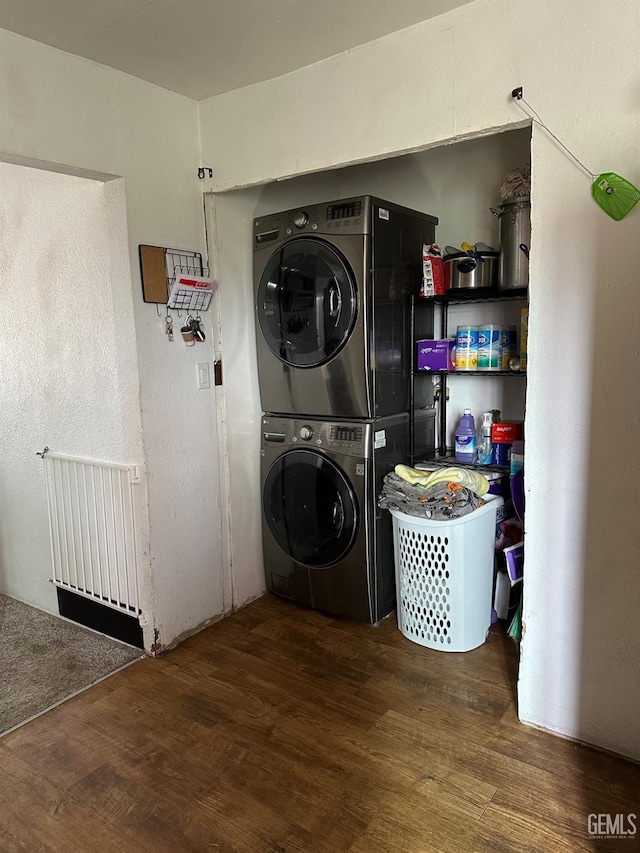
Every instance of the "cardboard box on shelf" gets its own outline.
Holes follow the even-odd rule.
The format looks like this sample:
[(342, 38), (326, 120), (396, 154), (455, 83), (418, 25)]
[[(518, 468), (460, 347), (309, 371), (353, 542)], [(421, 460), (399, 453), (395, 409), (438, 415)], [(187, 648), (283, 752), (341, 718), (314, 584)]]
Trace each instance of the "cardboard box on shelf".
[(520, 351), (520, 370), (522, 371), (526, 370), (527, 364), (528, 327), (529, 317), (529, 307), (521, 309)]
[(491, 431), (491, 439), (492, 443), (497, 443), (512, 444), (514, 441), (523, 439), (523, 430), (524, 426), (523, 421), (503, 421), (492, 424)]
[(455, 341), (446, 339), (425, 339), (417, 342), (417, 364), (418, 370), (425, 371), (453, 371), (455, 366), (454, 355)]

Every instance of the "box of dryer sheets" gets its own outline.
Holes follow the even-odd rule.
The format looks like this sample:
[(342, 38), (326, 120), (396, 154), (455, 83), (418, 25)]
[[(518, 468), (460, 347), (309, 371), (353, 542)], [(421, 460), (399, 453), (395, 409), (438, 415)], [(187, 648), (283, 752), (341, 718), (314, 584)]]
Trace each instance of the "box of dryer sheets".
[(450, 371), (454, 370), (455, 364), (454, 354), (455, 346), (455, 341), (444, 339), (425, 339), (417, 342), (417, 366), (418, 370), (427, 371)]

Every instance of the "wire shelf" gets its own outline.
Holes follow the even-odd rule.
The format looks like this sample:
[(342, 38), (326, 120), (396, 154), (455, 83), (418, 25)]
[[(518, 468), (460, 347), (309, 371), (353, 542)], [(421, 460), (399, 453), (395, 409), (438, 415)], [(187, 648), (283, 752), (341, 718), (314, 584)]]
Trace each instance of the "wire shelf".
[(528, 288), (480, 288), (464, 290), (465, 289), (451, 289), (444, 294), (436, 296), (420, 298), (420, 302), (427, 302), (433, 304), (455, 304), (485, 302), (495, 302), (524, 300), (528, 300)]
[(449, 467), (457, 467), (466, 468), (480, 472), (498, 472), (507, 475), (510, 471), (510, 465), (470, 463), (456, 461), (454, 450), (447, 450), (446, 456), (439, 452), (432, 456), (425, 457), (417, 461), (414, 466), (419, 469), (424, 468), (433, 469)]

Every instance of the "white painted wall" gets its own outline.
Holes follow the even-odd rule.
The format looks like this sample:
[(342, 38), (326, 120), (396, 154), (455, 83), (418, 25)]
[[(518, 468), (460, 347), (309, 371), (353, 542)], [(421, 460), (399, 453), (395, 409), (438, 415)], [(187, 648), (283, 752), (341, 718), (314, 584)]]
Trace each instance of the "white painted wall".
[[(116, 242), (127, 251), (116, 217), (125, 211), (119, 181), (111, 184), (0, 163), (0, 232), (0, 315), (5, 319), (0, 328), (0, 436), (0, 589), (5, 593), (50, 612), (58, 612), (55, 590), (46, 580), (52, 576), (43, 464), (37, 453), (47, 445), (54, 451), (110, 462), (143, 465), (143, 456), (131, 289), (126, 278), (113, 278), (111, 250)], [(135, 496), (139, 534), (146, 532), (146, 490), (143, 483)], [(144, 605), (149, 580), (145, 576), (142, 601)]]
[(231, 608), (239, 607), (266, 591), (262, 563), (260, 490), (259, 481), (259, 442), (261, 413), (256, 370), (256, 351), (253, 327), (253, 311), (250, 239), (252, 218), (258, 193), (252, 189), (217, 197), (215, 205), (211, 195), (206, 197), (207, 230), (215, 264), (215, 274), (221, 283), (213, 306), (218, 320), (216, 345), (222, 355), (223, 384), (219, 396), (219, 423), (225, 423), (226, 458), (221, 452), (221, 493), (229, 531), (225, 544), (230, 550), (224, 555), (226, 604)]
[[(131, 77), (0, 30), (0, 161), (38, 166), (42, 169), (103, 178), (123, 176), (126, 222), (118, 210), (109, 228), (128, 230), (128, 255), (122, 246), (116, 256), (118, 285), (131, 293), (131, 305), (114, 304), (111, 325), (118, 337), (135, 322), (140, 401), (130, 405), (141, 408), (144, 447), (149, 478), (149, 533), (144, 551), (151, 566), (151, 622), (145, 637), (148, 649), (154, 640), (163, 648), (223, 611), (223, 584), (214, 389), (196, 390), (196, 362), (212, 360), (211, 333), (206, 342), (187, 349), (179, 339), (169, 344), (155, 306), (142, 302), (138, 262), (138, 243), (204, 250), (202, 199), (197, 174), (199, 159), (197, 103)], [(125, 422), (121, 432), (129, 443), (142, 440)], [(98, 390), (106, 395), (110, 378), (98, 375)], [(55, 211), (51, 212), (49, 228), (55, 231)], [(205, 329), (211, 332), (210, 314), (206, 314)], [(137, 359), (129, 352), (130, 364)]]
[[(535, 132), (532, 145), (533, 198), (530, 366), (527, 397), (527, 572), (519, 706), (522, 720), (640, 758), (638, 657), (640, 653), (640, 586), (637, 582), (639, 449), (636, 435), (639, 406), (636, 364), (628, 349), (637, 336), (638, 209), (620, 223), (613, 222), (590, 199), (590, 183), (543, 132)], [(521, 123), (524, 117), (509, 93), (517, 85), (563, 142), (595, 171), (615, 170), (639, 185), (640, 120), (637, 109), (639, 7), (635, 0), (518, 0), (478, 0), (464, 8), (286, 76), (201, 103), (203, 161), (215, 169), (207, 190), (221, 191), (413, 151)], [(623, 454), (613, 436), (625, 435)]]

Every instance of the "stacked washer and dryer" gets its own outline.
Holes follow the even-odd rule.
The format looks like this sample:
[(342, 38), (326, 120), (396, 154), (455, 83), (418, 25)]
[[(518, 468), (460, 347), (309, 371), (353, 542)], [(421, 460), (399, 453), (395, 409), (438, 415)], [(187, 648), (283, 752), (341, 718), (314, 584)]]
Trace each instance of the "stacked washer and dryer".
[(272, 592), (324, 612), (375, 624), (395, 608), (395, 581), (391, 517), (376, 507), (384, 476), (398, 463), (409, 459), (412, 339), (411, 304), (422, 277), (422, 245), (434, 242), (437, 219), (369, 196), (363, 196), (267, 215), (254, 221), (254, 270), (258, 372), (262, 407), (261, 468), (264, 560), (267, 587)]

